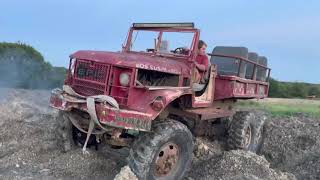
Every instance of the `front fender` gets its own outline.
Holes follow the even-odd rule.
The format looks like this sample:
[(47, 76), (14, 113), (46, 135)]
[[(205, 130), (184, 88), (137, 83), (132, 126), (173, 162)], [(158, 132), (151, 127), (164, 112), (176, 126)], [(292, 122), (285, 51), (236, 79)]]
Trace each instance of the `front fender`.
[(130, 105), (130, 109), (133, 109), (144, 113), (151, 114), (151, 119), (153, 120), (159, 116), (168, 105), (175, 100), (183, 95), (192, 94), (192, 90), (189, 88), (171, 88), (165, 89), (164, 87), (164, 89), (137, 91), (131, 98)]

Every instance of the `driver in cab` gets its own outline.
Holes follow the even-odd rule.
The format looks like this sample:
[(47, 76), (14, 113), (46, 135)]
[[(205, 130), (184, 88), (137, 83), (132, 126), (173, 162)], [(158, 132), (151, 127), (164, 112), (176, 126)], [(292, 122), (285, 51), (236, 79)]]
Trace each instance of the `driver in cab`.
[(207, 45), (204, 41), (200, 40), (198, 44), (198, 53), (195, 61), (196, 69), (195, 67), (194, 78), (193, 76), (194, 83), (205, 83), (205, 79), (204, 79), (206, 74), (208, 70), (209, 62), (207, 54), (206, 56), (206, 51)]

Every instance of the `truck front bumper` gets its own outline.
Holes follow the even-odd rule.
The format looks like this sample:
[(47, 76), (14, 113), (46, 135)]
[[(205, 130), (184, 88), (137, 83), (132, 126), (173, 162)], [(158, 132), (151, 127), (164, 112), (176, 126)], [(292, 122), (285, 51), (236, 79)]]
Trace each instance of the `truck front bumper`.
[[(95, 103), (96, 114), (100, 123), (103, 125), (119, 128), (136, 130), (143, 131), (150, 131), (151, 127), (152, 115), (150, 114), (140, 112), (131, 110), (122, 109), (118, 109), (113, 107), (107, 103), (100, 103)], [(70, 111), (73, 109), (78, 109), (87, 112), (88, 110), (86, 100), (78, 97), (73, 96), (60, 89), (54, 89), (51, 94), (50, 101), (50, 106), (57, 109), (64, 111)]]

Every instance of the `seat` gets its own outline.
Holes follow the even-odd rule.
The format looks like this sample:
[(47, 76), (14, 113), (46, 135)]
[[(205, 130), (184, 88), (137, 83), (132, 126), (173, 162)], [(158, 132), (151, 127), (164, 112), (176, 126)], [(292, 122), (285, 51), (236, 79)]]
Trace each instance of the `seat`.
[(203, 90), (206, 86), (206, 84), (194, 83), (193, 84), (193, 88), (192, 86), (193, 91), (198, 92)]
[[(257, 78), (255, 78), (259, 81), (266, 81), (267, 71), (265, 68), (259, 67), (257, 69)], [(267, 61), (268, 61), (266, 57), (262, 56), (259, 56), (258, 59), (258, 64), (262, 65), (267, 67), (268, 63)]]
[(197, 92), (199, 93), (196, 93), (197, 96), (202, 94), (205, 90), (208, 84), (210, 78), (211, 64), (209, 60), (208, 67), (209, 67), (205, 74), (203, 80), (204, 78), (204, 83), (193, 83), (193, 88), (192, 86), (193, 91)]
[[(253, 75), (254, 65), (250, 63), (247, 63), (245, 78), (248, 79), (252, 79)], [(248, 55), (248, 59), (254, 62), (258, 63), (258, 57), (259, 57), (257, 53), (253, 52), (249, 52)]]
[[(216, 64), (217, 66), (218, 74), (221, 75), (227, 75), (238, 76), (239, 65), (240, 61), (238, 58), (231, 57), (227, 57), (211, 56), (210, 60), (211, 64)], [(231, 56), (241, 57), (247, 59), (248, 57), (248, 49), (245, 47), (240, 47), (222, 46), (218, 46), (213, 49), (212, 54), (220, 55)], [(240, 77), (245, 77), (246, 67), (246, 63), (242, 63), (241, 67), (240, 68)]]

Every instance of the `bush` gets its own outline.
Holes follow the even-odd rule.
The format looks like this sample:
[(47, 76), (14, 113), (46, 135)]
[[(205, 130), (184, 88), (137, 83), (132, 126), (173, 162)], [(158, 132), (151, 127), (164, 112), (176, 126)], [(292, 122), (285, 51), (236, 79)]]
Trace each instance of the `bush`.
[(50, 89), (62, 86), (66, 73), (66, 69), (62, 67), (53, 67), (50, 63), (46, 62), (40, 52), (34, 49), (32, 46), (20, 43), (8, 43), (4, 42), (0, 44), (0, 87), (24, 88), (27, 89)]
[(270, 82), (269, 97), (284, 98), (305, 98), (309, 96), (315, 96), (319, 98), (320, 96), (320, 85), (316, 84), (312, 84), (300, 82), (283, 82), (270, 78)]

